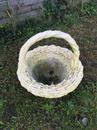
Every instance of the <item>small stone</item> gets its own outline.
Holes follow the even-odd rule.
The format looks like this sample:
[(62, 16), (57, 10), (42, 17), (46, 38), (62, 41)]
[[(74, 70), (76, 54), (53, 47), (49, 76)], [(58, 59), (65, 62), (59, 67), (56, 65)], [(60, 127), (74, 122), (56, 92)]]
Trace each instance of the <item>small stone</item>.
[(82, 120), (82, 124), (85, 126), (87, 126), (88, 122), (88, 118), (84, 117)]

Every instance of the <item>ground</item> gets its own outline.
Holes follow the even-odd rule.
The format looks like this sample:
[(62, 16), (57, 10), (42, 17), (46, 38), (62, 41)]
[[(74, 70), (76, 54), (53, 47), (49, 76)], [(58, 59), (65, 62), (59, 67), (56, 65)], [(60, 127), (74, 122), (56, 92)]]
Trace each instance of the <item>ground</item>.
[[(21, 45), (22, 46), (23, 45), (27, 38), (22, 38), (15, 40), (12, 42), (9, 41), (4, 44), (0, 44), (0, 98), (1, 96), (0, 103), (0, 112), (1, 110), (0, 119), (0, 130), (97, 130), (97, 42), (97, 17), (92, 16), (90, 17), (81, 18), (81, 22), (65, 30), (64, 26), (62, 25), (57, 26), (56, 29), (60, 29), (60, 30), (68, 32), (77, 42), (80, 48), (81, 54), (80, 58), (84, 67), (84, 76), (83, 80), (75, 91), (64, 97), (56, 99), (46, 99), (38, 97), (35, 96), (29, 93), (23, 88), (21, 86), (17, 78), (16, 71), (17, 71), (18, 57)], [(82, 120), (85, 116), (88, 120), (88, 123), (85, 127), (82, 123)], [(64, 45), (63, 41), (57, 40), (56, 39), (56, 44), (64, 46)], [(50, 41), (46, 41), (48, 45)]]

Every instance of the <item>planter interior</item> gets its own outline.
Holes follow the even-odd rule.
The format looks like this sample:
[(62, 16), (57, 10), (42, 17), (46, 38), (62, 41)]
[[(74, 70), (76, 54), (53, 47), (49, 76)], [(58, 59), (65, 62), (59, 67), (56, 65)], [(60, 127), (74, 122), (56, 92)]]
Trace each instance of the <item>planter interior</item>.
[(57, 84), (63, 81), (63, 80), (68, 78), (68, 72), (66, 68), (59, 60), (52, 57), (53, 58), (44, 59), (46, 60), (41, 60), (36, 63), (32, 69), (32, 75), (36, 81), (41, 83), (49, 85), (53, 84)]

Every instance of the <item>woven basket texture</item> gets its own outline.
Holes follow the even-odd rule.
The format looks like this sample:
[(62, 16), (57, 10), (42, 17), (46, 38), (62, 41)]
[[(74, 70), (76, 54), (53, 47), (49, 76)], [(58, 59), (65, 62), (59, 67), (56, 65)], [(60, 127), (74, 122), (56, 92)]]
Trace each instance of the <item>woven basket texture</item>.
[[(80, 55), (79, 48), (75, 40), (68, 34), (67, 33), (55, 30), (50, 30), (42, 32), (41, 32), (31, 37), (21, 48), (19, 55), (19, 59), (17, 73), (18, 78), (22, 86), (29, 92), (37, 96), (48, 98), (58, 98), (68, 94), (69, 93), (75, 90), (81, 81), (83, 77), (83, 66), (79, 58)], [(71, 47), (72, 49), (72, 51), (66, 48), (61, 47), (59, 46), (51, 45), (37, 46), (39, 47), (32, 49), (34, 50), (29, 50), (30, 47), (34, 44), (43, 39), (46, 39), (51, 37), (65, 39)]]

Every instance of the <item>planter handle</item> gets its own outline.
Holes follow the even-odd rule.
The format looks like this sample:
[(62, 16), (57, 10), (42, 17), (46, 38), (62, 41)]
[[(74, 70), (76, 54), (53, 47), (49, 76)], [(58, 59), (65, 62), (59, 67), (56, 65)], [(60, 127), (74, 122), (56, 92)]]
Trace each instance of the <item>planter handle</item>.
[(26, 62), (25, 58), (28, 51), (31, 46), (37, 42), (43, 39), (46, 39), (52, 37), (58, 38), (62, 38), (62, 39), (66, 40), (71, 47), (73, 51), (74, 55), (74, 57), (73, 64), (72, 62), (74, 69), (77, 65), (79, 60), (79, 56), (80, 54), (78, 45), (77, 45), (75, 40), (68, 34), (67, 33), (55, 30), (53, 31), (54, 30), (49, 30), (47, 31), (41, 32), (33, 36), (29, 39), (27, 41), (22, 47), (20, 51), (19, 58), (19, 62), (21, 62), (21, 64), (25, 64), (26, 66)]

